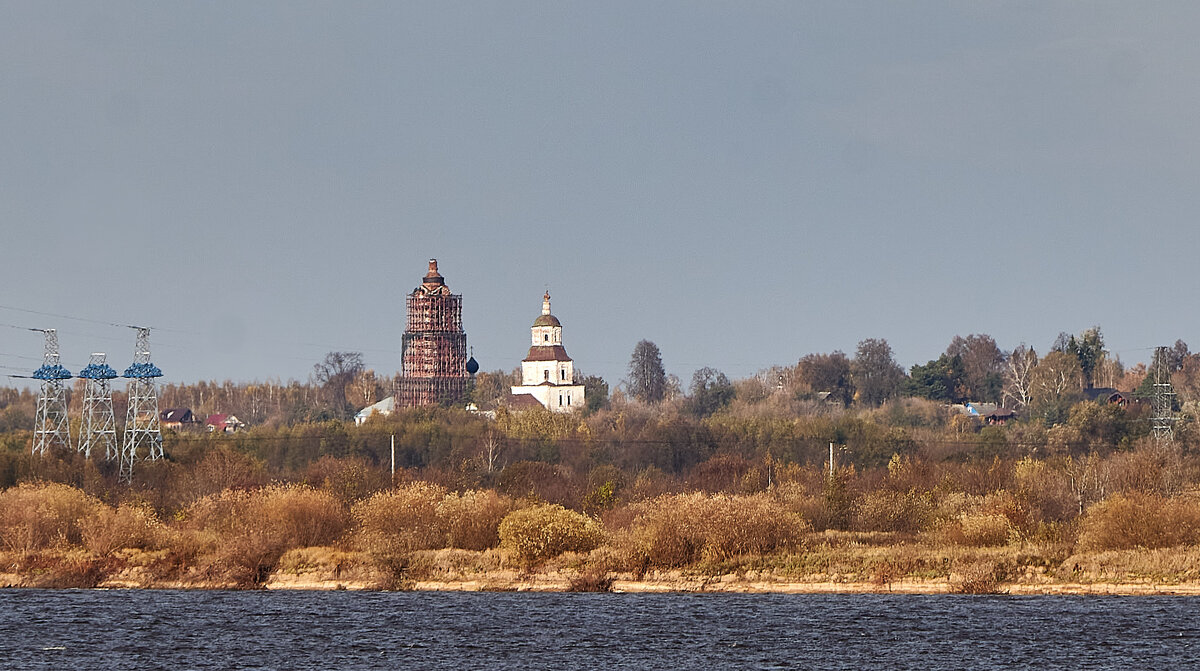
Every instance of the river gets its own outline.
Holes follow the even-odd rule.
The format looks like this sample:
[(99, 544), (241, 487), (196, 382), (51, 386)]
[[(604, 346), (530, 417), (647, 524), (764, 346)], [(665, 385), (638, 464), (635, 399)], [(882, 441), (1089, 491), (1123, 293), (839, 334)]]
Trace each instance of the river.
[(1200, 597), (815, 595), (323, 592), (96, 590), (1, 590), (0, 595), (0, 667), (7, 669), (172, 669), (450, 669), (454, 670), (611, 669), (1182, 669), (1198, 663)]

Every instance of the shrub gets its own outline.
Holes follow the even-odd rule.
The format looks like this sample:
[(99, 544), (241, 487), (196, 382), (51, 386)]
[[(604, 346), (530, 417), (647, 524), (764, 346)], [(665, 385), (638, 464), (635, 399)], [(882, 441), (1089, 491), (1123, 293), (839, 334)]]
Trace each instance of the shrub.
[(0, 493), (0, 541), (8, 550), (25, 551), (80, 544), (82, 539), (81, 520), (105, 506), (101, 502), (78, 489), (63, 483), (23, 483)]
[(182, 546), (195, 545), (200, 537), (211, 536), (212, 544), (208, 561), (209, 568), (238, 584), (250, 586), (263, 583), (288, 549), (328, 544), (340, 536), (348, 524), (344, 506), (330, 494), (301, 485), (279, 485), (253, 491), (228, 490), (196, 500), (184, 513), (185, 528), (191, 532), (175, 540)]
[(512, 500), (491, 490), (471, 490), (461, 493), (448, 493), (437, 505), (436, 511), (439, 523), (446, 533), (446, 547), (473, 550), (484, 550), (495, 547), (499, 542), (498, 528), (501, 521), (513, 508)]
[(588, 552), (597, 547), (604, 539), (603, 527), (594, 519), (555, 504), (546, 504), (514, 511), (505, 516), (499, 526), (500, 547), (513, 551), (520, 560), (529, 563), (547, 560), (565, 552)]
[(693, 493), (661, 497), (633, 505), (638, 512), (627, 535), (628, 550), (644, 564), (659, 567), (677, 567), (689, 565), (699, 560), (719, 561), (743, 555), (762, 554), (795, 548), (811, 527), (797, 514), (789, 510), (778, 500), (766, 494), (743, 496), (711, 496), (700, 493)]
[(877, 490), (865, 494), (855, 502), (853, 529), (860, 531), (869, 531), (915, 533), (922, 531), (928, 524), (933, 511), (932, 497), (928, 493), (908, 492), (899, 492), (887, 490)]
[(155, 548), (159, 543), (162, 527), (153, 509), (148, 505), (136, 503), (122, 503), (115, 509), (108, 506), (99, 506), (81, 522), (81, 535), (83, 545), (93, 552), (100, 555), (108, 555), (121, 548)]
[(957, 519), (946, 522), (940, 529), (938, 534), (944, 542), (973, 547), (1000, 546), (1007, 543), (1013, 528), (1008, 518), (1002, 515), (985, 513), (965, 513)]
[(380, 492), (354, 506), (352, 515), (357, 526), (356, 541), (360, 548), (375, 554), (391, 554), (441, 548), (445, 546), (446, 535), (439, 520), (438, 505), (446, 496), (446, 490), (438, 486), (422, 482), (415, 482), (399, 489)]
[(254, 493), (251, 499), (251, 513), (257, 524), (261, 524), (274, 530), (279, 534), (281, 542), (288, 548), (296, 548), (327, 545), (335, 541), (345, 532), (349, 522), (346, 508), (332, 493), (302, 485), (283, 485), (269, 487)]
[(1140, 548), (1164, 548), (1200, 542), (1200, 503), (1180, 497), (1168, 498), (1136, 492), (1129, 492), (1112, 496), (1090, 507), (1082, 520), (1082, 530), (1079, 541), (1081, 547), (1090, 550), (1114, 550)]

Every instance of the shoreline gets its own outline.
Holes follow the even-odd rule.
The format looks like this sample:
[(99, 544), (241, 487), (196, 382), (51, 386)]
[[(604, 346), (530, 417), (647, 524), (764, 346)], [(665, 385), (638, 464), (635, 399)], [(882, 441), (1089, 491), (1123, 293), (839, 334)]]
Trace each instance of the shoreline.
[[(646, 580), (616, 577), (607, 590), (573, 590), (570, 576), (561, 573), (539, 574), (516, 577), (506, 571), (495, 574), (485, 574), (473, 579), (414, 580), (397, 589), (386, 589), (375, 579), (341, 580), (323, 576), (274, 574), (258, 589), (270, 591), (409, 591), (432, 592), (520, 592), (563, 593), (583, 591), (602, 591), (623, 594), (854, 594), (938, 595), (964, 594), (959, 583), (948, 580), (903, 579), (887, 584), (865, 581), (796, 580), (786, 581), (747, 580), (737, 575), (702, 577), (676, 576)], [(1093, 583), (1067, 582), (1000, 583), (976, 594), (1023, 596), (1200, 596), (1200, 583), (1109, 582)], [(102, 581), (91, 589), (208, 590), (247, 591), (246, 587), (220, 581), (137, 581), (116, 577)], [(2, 572), (0, 576), (0, 589), (62, 589), (67, 588), (37, 584), (26, 576)]]

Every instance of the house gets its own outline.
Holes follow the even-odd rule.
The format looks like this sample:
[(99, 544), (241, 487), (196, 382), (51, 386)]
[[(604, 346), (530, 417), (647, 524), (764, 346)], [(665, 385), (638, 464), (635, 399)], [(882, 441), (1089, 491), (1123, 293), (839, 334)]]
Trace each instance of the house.
[(996, 408), (982, 417), (987, 425), (994, 425), (1003, 426), (1009, 421), (1014, 420), (1016, 416), (1016, 412), (1012, 410), (1003, 408)]
[(207, 430), (211, 432), (234, 433), (245, 428), (245, 424), (232, 414), (210, 414), (207, 418), (206, 422)]
[(191, 425), (198, 424), (191, 410), (187, 408), (170, 408), (160, 412), (160, 424), (162, 429), (180, 429)]
[(1083, 395), (1085, 399), (1103, 404), (1114, 404), (1123, 407), (1128, 406), (1132, 400), (1131, 395), (1113, 388), (1090, 388), (1082, 390)]
[(356, 426), (360, 426), (366, 422), (371, 416), (377, 413), (383, 416), (388, 416), (395, 411), (395, 396), (390, 396), (378, 402), (362, 409), (356, 414), (354, 419)]

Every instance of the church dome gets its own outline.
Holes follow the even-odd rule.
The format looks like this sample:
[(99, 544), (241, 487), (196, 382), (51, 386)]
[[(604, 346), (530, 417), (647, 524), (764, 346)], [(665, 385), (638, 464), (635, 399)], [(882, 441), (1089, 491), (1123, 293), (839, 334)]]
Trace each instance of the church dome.
[(561, 324), (557, 318), (548, 314), (538, 315), (533, 324), (534, 327), (541, 327), (545, 326), (556, 327), (561, 327)]

